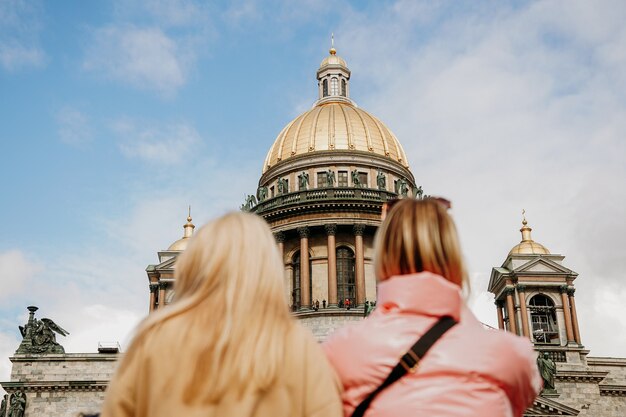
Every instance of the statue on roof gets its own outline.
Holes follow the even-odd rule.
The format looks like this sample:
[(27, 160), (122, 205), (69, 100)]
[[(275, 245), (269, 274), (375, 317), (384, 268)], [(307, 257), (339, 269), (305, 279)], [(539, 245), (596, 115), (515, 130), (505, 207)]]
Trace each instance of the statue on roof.
[(358, 171), (357, 169), (353, 169), (355, 170), (351, 171), (351, 175), (354, 188), (355, 187), (361, 187), (361, 184)]
[(555, 391), (555, 385), (556, 365), (554, 361), (550, 358), (548, 352), (543, 352), (543, 355), (540, 354), (537, 359), (537, 363), (542, 380), (543, 378), (544, 391), (552, 392)]
[(298, 174), (299, 186), (299, 190), (306, 190), (308, 186), (309, 182), (309, 174), (305, 171), (303, 171), (299, 176)]
[(39, 320), (34, 317), (34, 312), (39, 309), (34, 306), (29, 306), (29, 318), (27, 324), (23, 326), (18, 326), (23, 339), (15, 354), (61, 354), (65, 353), (64, 349), (56, 340), (56, 333), (64, 337), (70, 334), (58, 325), (53, 320), (46, 318)]
[(423, 191), (422, 186), (418, 186), (418, 187), (414, 189), (414, 197), (416, 197), (418, 199), (423, 199)]
[(377, 185), (379, 190), (385, 190), (386, 188), (386, 177), (384, 173), (379, 168), (377, 175)]
[(278, 195), (280, 195), (284, 194), (288, 192), (288, 187), (287, 180), (286, 180), (281, 177), (280, 176), (277, 180), (277, 187)]
[(26, 397), (22, 391), (15, 391), (11, 396), (10, 402), (10, 406), (8, 412), (8, 417), (23, 417), (24, 415), (26, 403)]
[(4, 394), (3, 398), (0, 404), (0, 417), (6, 417), (8, 398), (8, 394)]
[(257, 193), (257, 198), (259, 203), (263, 201), (267, 198), (267, 194), (268, 190), (267, 186), (262, 186), (258, 188)]
[(328, 169), (326, 173), (326, 183), (327, 187), (334, 187), (334, 184), (336, 180), (335, 176), (335, 172), (330, 169)]

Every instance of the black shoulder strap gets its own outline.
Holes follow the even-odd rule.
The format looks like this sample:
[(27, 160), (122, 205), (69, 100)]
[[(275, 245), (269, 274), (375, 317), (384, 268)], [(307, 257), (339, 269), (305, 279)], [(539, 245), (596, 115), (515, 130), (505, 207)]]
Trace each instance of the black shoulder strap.
[(414, 373), (418, 367), (419, 361), (426, 353), (430, 348), (443, 334), (457, 323), (452, 317), (444, 316), (436, 323), (412, 346), (393, 369), (389, 375), (381, 385), (367, 396), (356, 408), (351, 417), (362, 417), (375, 397), (386, 388), (398, 380), (408, 372)]

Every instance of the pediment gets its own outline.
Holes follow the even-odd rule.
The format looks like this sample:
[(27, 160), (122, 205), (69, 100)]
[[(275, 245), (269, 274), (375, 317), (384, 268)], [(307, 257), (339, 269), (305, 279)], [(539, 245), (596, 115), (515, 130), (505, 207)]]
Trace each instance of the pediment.
[(546, 417), (549, 416), (577, 416), (580, 412), (580, 411), (545, 397), (540, 396), (535, 399), (532, 406), (525, 410), (523, 416), (528, 417), (535, 416), (533, 417), (542, 416)]
[(176, 257), (174, 257), (166, 260), (155, 266), (156, 271), (169, 270), (173, 270), (176, 261)]
[(543, 258), (537, 258), (527, 262), (520, 266), (514, 269), (514, 272), (518, 274), (521, 273), (564, 274), (573, 274), (573, 271), (549, 259)]

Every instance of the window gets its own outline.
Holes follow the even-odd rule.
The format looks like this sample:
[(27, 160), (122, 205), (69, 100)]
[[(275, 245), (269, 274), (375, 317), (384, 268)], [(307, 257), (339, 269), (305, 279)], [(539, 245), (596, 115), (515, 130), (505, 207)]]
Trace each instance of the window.
[(358, 175), (359, 180), (360, 184), (361, 187), (368, 188), (368, 174), (365, 172), (359, 172)]
[(288, 179), (284, 179), (284, 193), (288, 193), (289, 191), (289, 181)]
[(556, 320), (556, 310), (553, 301), (548, 297), (542, 294), (538, 294), (531, 298), (529, 304), (529, 308), (531, 315), (532, 334), (533, 338), (536, 343), (555, 344), (559, 344), (559, 339), (558, 328)]
[(337, 295), (340, 306), (344, 305), (346, 299), (350, 300), (350, 305), (355, 307), (356, 303), (355, 267), (355, 258), (354, 253), (349, 247), (338, 247), (336, 250), (337, 278)]
[(335, 95), (339, 95), (339, 88), (338, 79), (336, 78), (332, 78), (331, 81), (331, 88), (330, 95), (337, 96)]
[(342, 79), (341, 84), (341, 95), (345, 97), (347, 96), (346, 91), (346, 81)]
[(327, 186), (327, 173), (325, 172), (318, 172), (317, 175), (317, 187), (319, 188), (323, 188)]
[(338, 187), (348, 187), (348, 171), (338, 171)]
[[(291, 302), (293, 311), (299, 310), (301, 307), (301, 303), (300, 266), (301, 262), (300, 251), (298, 251), (293, 255), (292, 262), (292, 267), (293, 271), (292, 280), (292, 295)], [(313, 304), (312, 303), (312, 264), (309, 257), (309, 305)]]
[(323, 97), (329, 96), (328, 95), (328, 83), (327, 79), (324, 79), (323, 82)]
[(271, 197), (269, 198), (274, 198), (275, 196), (275, 189), (273, 185), (271, 188), (270, 186), (270, 195)]

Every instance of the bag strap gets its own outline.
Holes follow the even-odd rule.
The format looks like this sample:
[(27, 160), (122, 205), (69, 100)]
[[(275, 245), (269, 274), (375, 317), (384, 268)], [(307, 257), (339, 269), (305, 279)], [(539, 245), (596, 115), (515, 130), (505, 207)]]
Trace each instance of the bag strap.
[(452, 317), (444, 316), (435, 323), (402, 357), (399, 362), (393, 369), (389, 375), (381, 385), (367, 396), (356, 408), (351, 417), (362, 417), (375, 397), (386, 388), (398, 380), (408, 372), (415, 373), (418, 367), (420, 359), (423, 358), (426, 353), (431, 347), (443, 334), (457, 323)]

